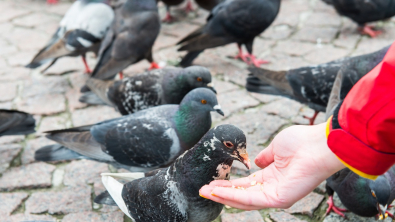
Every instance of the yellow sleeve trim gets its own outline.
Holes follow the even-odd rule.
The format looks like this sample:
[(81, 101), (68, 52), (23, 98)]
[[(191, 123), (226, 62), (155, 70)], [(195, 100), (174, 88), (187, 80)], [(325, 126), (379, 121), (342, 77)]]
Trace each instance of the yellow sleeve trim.
[(330, 131), (330, 124), (332, 120), (333, 116), (333, 115), (329, 117), (327, 121), (326, 128), (326, 138), (328, 139)]
[[(345, 162), (338, 157), (337, 157), (345, 166), (355, 173), (360, 176), (368, 179), (373, 180), (377, 179), (378, 176), (376, 175), (371, 175), (364, 173), (363, 172), (356, 169)], [(330, 125), (332, 121), (333, 115), (329, 118), (328, 119), (326, 127), (326, 136), (328, 139), (330, 132)]]
[(338, 157), (339, 160), (348, 168), (355, 173), (360, 176), (368, 179), (373, 180), (377, 179), (378, 176), (376, 175), (370, 175), (362, 172), (354, 168), (346, 163)]

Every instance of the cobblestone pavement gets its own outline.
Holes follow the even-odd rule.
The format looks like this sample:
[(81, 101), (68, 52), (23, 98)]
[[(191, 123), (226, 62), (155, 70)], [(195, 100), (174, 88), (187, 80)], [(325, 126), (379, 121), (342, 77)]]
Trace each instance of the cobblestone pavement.
[[(78, 102), (80, 88), (87, 77), (83, 72), (83, 65), (80, 58), (62, 58), (43, 75), (39, 70), (28, 70), (23, 67), (48, 40), (72, 2), (65, 0), (54, 6), (47, 6), (44, 0), (0, 0), (0, 108), (23, 110), (33, 114), (37, 120), (37, 134), (28, 136), (9, 136), (0, 138), (0, 221), (44, 220), (49, 221), (129, 221), (117, 207), (101, 206), (93, 203), (92, 199), (100, 192), (104, 190), (99, 177), (101, 172), (115, 171), (106, 164), (85, 160), (51, 164), (34, 161), (34, 153), (39, 147), (52, 143), (43, 137), (43, 131), (89, 124), (119, 116), (112, 108), (101, 106), (87, 106)], [(342, 57), (372, 52), (392, 43), (395, 32), (395, 19), (375, 24), (384, 29), (384, 34), (375, 39), (360, 36), (356, 31), (356, 25), (346, 18), (339, 17), (331, 7), (326, 5), (319, 0), (283, 0), (280, 13), (274, 24), (257, 39), (254, 46), (255, 54), (272, 62), (264, 68), (277, 69), (286, 69), (326, 62)], [(268, 143), (279, 130), (291, 125), (308, 123), (301, 115), (312, 115), (313, 111), (305, 106), (291, 100), (279, 97), (247, 93), (244, 88), (247, 72), (244, 63), (227, 58), (237, 53), (237, 48), (234, 44), (224, 47), (206, 51), (194, 62), (209, 68), (213, 73), (220, 103), (224, 109), (226, 116), (223, 120), (217, 115), (213, 115), (215, 124), (230, 123), (237, 125), (247, 133), (249, 154), (252, 158)], [(324, 219), (326, 205), (324, 184), (320, 185), (315, 191), (287, 210), (271, 209), (248, 212), (242, 212), (236, 209), (226, 209), (216, 221), (226, 222), (231, 221), (343, 221), (333, 213)], [(208, 13), (202, 10), (186, 15), (179, 9), (173, 8), (173, 12), (179, 20), (171, 25), (164, 24), (159, 37), (154, 47), (154, 58), (162, 64), (176, 64), (181, 54), (176, 51), (175, 43), (181, 38), (204, 22)], [(128, 76), (142, 71), (150, 65), (145, 61), (128, 68), (125, 72)], [(236, 163), (233, 169), (234, 176), (249, 174), (242, 165)], [(365, 220), (346, 213), (351, 221), (373, 221), (374, 218)], [(95, 62), (94, 55), (89, 55), (89, 63), (92, 67)], [(324, 122), (324, 115), (320, 114), (316, 123)], [(162, 5), (160, 9), (163, 18), (165, 10)]]

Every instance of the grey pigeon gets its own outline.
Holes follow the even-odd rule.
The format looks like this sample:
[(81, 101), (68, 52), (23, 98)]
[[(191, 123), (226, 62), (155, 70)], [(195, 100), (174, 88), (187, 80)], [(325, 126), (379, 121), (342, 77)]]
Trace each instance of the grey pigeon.
[[(115, 10), (115, 19), (105, 37), (101, 46), (97, 65), (92, 73), (92, 77), (103, 80), (113, 79), (118, 73), (122, 74), (122, 70), (128, 67), (129, 65), (134, 64), (146, 58), (151, 64), (151, 68), (158, 68), (159, 66), (153, 61), (152, 54), (152, 48), (160, 30), (160, 23), (156, 1), (157, 0), (127, 0), (123, 5)], [(86, 87), (81, 90), (86, 92)]]
[(340, 0), (323, 0), (328, 4), (333, 5), (337, 12), (341, 15), (345, 16), (349, 18), (358, 24), (358, 29), (362, 34), (366, 34), (372, 37), (375, 37), (381, 33), (381, 31), (374, 30), (374, 28), (366, 24), (366, 23), (378, 21), (387, 19), (395, 15), (395, 0)]
[(29, 114), (24, 112), (13, 110), (8, 110), (0, 109), (0, 136), (9, 135), (25, 135), (30, 134), (35, 132), (34, 127), (35, 129), (35, 120), (32, 115)]
[[(252, 52), (254, 39), (270, 26), (278, 14), (280, 6), (280, 0), (227, 0), (217, 5), (212, 11), (207, 19), (207, 23), (202, 27), (194, 31), (179, 42), (180, 46), (179, 51), (187, 51), (187, 53), (180, 63), (182, 67), (190, 66), (195, 58), (206, 49), (222, 46), (232, 43), (237, 43), (240, 51), (236, 58), (241, 58), (244, 62), (258, 66), (268, 62), (256, 59)], [(246, 54), (242, 53), (242, 45), (246, 46), (248, 53)]]
[(114, 18), (114, 13), (111, 7), (103, 2), (105, 0), (79, 0), (74, 2), (61, 21), (59, 27), (47, 45), (42, 49), (38, 53), (28, 65), (25, 66), (28, 68), (36, 68), (48, 62), (52, 63), (45, 69), (47, 69), (55, 63), (58, 58), (65, 56), (82, 56), (86, 71), (84, 72), (89, 73), (91, 72), (86, 62), (85, 55), (88, 52), (93, 52), (97, 53), (100, 47), (101, 42)]
[(211, 72), (206, 68), (198, 66), (193, 66), (186, 68), (168, 68), (152, 70), (141, 74), (126, 78), (121, 81), (105, 81), (92, 78), (87, 81), (87, 85), (91, 92), (87, 92), (80, 98), (80, 102), (91, 104), (104, 104), (115, 107), (123, 115), (131, 114), (143, 109), (165, 104), (179, 104), (187, 93), (196, 88), (201, 87), (207, 87), (215, 91), (211, 86)]
[[(127, 216), (138, 222), (182, 221), (206, 222), (214, 220), (221, 212), (223, 205), (199, 196), (199, 189), (204, 185), (209, 183), (214, 180), (229, 180), (231, 167), (234, 160), (241, 161), (249, 170), (250, 164), (246, 147), (246, 138), (243, 132), (238, 128), (232, 125), (221, 125), (212, 129), (191, 149), (185, 152), (170, 166), (166, 169), (158, 171), (155, 175), (143, 178), (137, 179), (134, 174), (102, 174), (102, 181), (108, 192), (119, 207)], [(112, 177), (117, 177), (127, 179), (130, 177), (134, 180), (125, 184), (121, 184)]]
[(248, 91), (266, 94), (278, 95), (290, 98), (307, 105), (316, 111), (315, 115), (309, 120), (312, 125), (318, 112), (325, 112), (332, 87), (335, 79), (340, 69), (344, 73), (342, 87), (341, 98), (343, 98), (357, 81), (381, 62), (389, 48), (389, 46), (378, 51), (364, 55), (336, 60), (328, 63), (312, 66), (298, 68), (287, 71), (275, 71), (252, 67), (249, 68), (252, 74), (247, 79), (247, 83), (246, 87)]
[[(212, 123), (210, 112), (214, 111), (223, 115), (221, 108), (217, 101), (216, 95), (211, 90), (204, 88), (197, 88), (188, 93), (181, 102), (180, 105), (163, 105), (140, 111), (133, 114), (91, 125), (62, 130), (53, 131), (49, 131), (46, 137), (57, 142), (64, 147), (59, 147), (59, 145), (52, 145), (44, 147), (37, 151), (35, 155), (36, 160), (47, 161), (74, 159), (76, 154), (80, 154), (80, 158), (87, 158), (102, 162), (110, 163), (119, 168), (123, 168), (133, 172), (144, 172), (170, 165), (177, 157), (185, 151), (193, 147), (210, 128)], [(68, 149), (70, 155), (66, 154)]]

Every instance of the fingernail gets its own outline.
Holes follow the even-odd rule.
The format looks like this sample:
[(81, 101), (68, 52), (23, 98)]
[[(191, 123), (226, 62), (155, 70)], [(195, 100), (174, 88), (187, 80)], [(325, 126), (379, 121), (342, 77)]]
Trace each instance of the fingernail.
[(219, 196), (215, 195), (212, 191), (211, 194), (211, 195), (217, 197)]
[(199, 197), (200, 196), (203, 198), (208, 199), (208, 198), (199, 193)]

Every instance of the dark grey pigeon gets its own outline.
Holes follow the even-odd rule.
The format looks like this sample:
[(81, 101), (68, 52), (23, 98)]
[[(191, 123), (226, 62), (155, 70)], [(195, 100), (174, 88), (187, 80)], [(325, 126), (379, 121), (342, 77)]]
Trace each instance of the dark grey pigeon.
[[(270, 26), (278, 14), (280, 6), (280, 0), (228, 0), (221, 3), (214, 8), (208, 18), (206, 25), (198, 29), (187, 36), (178, 43), (182, 46), (178, 50), (188, 52), (179, 64), (184, 67), (190, 66), (195, 58), (206, 49), (213, 48), (233, 43), (237, 43), (240, 51), (236, 58), (241, 58), (244, 62), (258, 66), (268, 62), (256, 59), (252, 52), (254, 39)], [(248, 53), (246, 54), (242, 53), (242, 45), (246, 46)]]
[[(92, 77), (103, 80), (107, 80), (112, 79), (125, 68), (146, 58), (151, 64), (151, 68), (158, 68), (158, 65), (153, 61), (152, 54), (152, 48), (160, 30), (160, 23), (156, 1), (157, 0), (127, 0), (123, 5), (115, 10), (115, 19), (105, 37), (101, 46), (97, 65), (92, 73)], [(83, 87), (82, 91), (86, 91), (87, 89)]]
[(93, 52), (97, 53), (99, 50), (101, 41), (104, 37), (108, 29), (114, 18), (114, 13), (112, 9), (109, 5), (105, 4), (106, 0), (79, 0), (74, 2), (61, 21), (57, 30), (47, 45), (42, 49), (38, 53), (26, 67), (29, 68), (36, 68), (48, 62), (52, 63), (45, 69), (47, 69), (55, 63), (58, 58), (66, 56), (82, 56), (85, 67), (85, 72), (90, 73), (91, 72), (86, 62), (85, 55), (88, 52)]
[(181, 222), (185, 221), (206, 222), (214, 220), (221, 212), (223, 205), (199, 196), (199, 189), (204, 185), (209, 183), (214, 180), (229, 180), (231, 167), (234, 160), (241, 161), (249, 170), (250, 164), (246, 148), (246, 138), (243, 132), (238, 128), (232, 125), (221, 125), (212, 129), (191, 149), (185, 152), (170, 166), (166, 169), (161, 170), (154, 175), (147, 177), (134, 180), (125, 184), (121, 184), (112, 177), (136, 179), (135, 174), (102, 174), (102, 180), (108, 192), (123, 212), (128, 216), (137, 222), (145, 222), (174, 221)]
[(349, 18), (358, 24), (358, 29), (362, 34), (366, 34), (372, 37), (375, 37), (381, 33), (381, 31), (374, 30), (371, 26), (365, 24), (368, 23), (387, 19), (395, 15), (395, 0), (340, 0), (323, 0), (328, 4), (333, 5), (337, 12), (341, 15), (345, 16)]
[(247, 83), (246, 87), (248, 91), (265, 94), (278, 95), (290, 98), (307, 105), (316, 111), (315, 116), (309, 120), (312, 125), (318, 112), (325, 112), (334, 81), (340, 69), (344, 70), (341, 97), (343, 99), (356, 82), (370, 71), (381, 62), (389, 48), (389, 46), (375, 52), (364, 55), (336, 60), (328, 63), (312, 66), (304, 67), (287, 71), (273, 71), (254, 67), (250, 67), (251, 74), (247, 79)]
[(105, 81), (92, 78), (87, 81), (87, 85), (91, 91), (86, 93), (80, 98), (80, 102), (91, 104), (104, 104), (115, 107), (123, 115), (131, 114), (141, 110), (160, 105), (167, 104), (179, 104), (187, 93), (196, 88), (201, 87), (206, 87), (214, 90), (211, 86), (211, 74), (209, 70), (203, 67), (196, 66), (185, 68), (168, 68), (152, 70), (141, 74), (126, 78), (121, 81)]
[[(224, 115), (213, 91), (205, 88), (197, 88), (188, 93), (179, 105), (164, 105), (151, 108), (137, 112), (133, 114), (91, 125), (62, 130), (52, 131), (48, 132), (47, 138), (55, 141), (65, 147), (59, 148), (59, 145), (52, 145), (44, 147), (38, 150), (35, 155), (36, 160), (44, 161), (65, 160), (75, 158), (75, 153), (80, 154), (81, 158), (86, 158), (102, 162), (110, 163), (117, 167), (126, 169), (133, 172), (144, 172), (159, 168), (168, 166), (181, 154), (185, 151), (193, 147), (210, 128), (212, 123), (210, 112), (214, 111)], [(70, 150), (69, 155), (65, 154), (66, 150)]]
[(0, 136), (9, 135), (25, 135), (30, 134), (35, 132), (34, 127), (35, 129), (35, 120), (32, 115), (31, 115), (27, 113), (14, 110), (8, 110), (0, 109)]
[(198, 5), (200, 7), (206, 10), (210, 11), (219, 4), (224, 1), (226, 0), (195, 0), (195, 1)]

